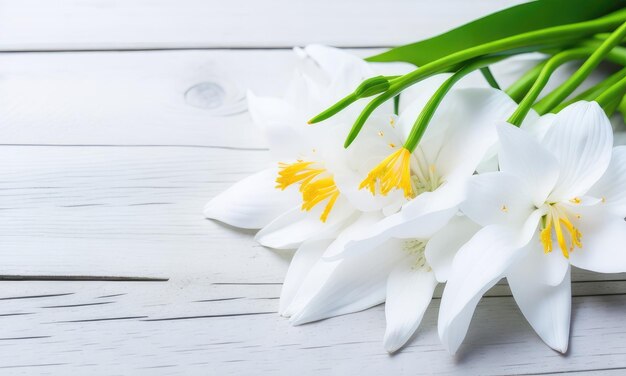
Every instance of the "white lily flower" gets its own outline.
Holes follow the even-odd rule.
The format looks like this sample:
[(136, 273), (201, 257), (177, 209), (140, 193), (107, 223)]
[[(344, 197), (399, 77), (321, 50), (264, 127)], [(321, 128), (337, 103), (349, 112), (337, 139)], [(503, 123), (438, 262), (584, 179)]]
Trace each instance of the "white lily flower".
[(568, 346), (571, 304), (570, 265), (597, 272), (609, 273), (626, 271), (626, 250), (622, 247), (626, 242), (626, 190), (626, 147), (612, 148), (613, 136), (608, 118), (596, 102), (577, 102), (553, 116), (543, 138), (534, 136), (509, 124), (499, 124), (498, 131), (501, 146), (499, 154), (500, 171), (477, 175), (470, 180), (467, 199), (460, 208), (471, 219), (484, 227), (457, 253), (443, 297), (439, 315), (439, 336), (451, 354), (456, 352), (467, 332), (474, 310), (482, 295), (503, 277), (507, 278), (515, 299), (526, 318), (544, 342), (557, 351), (565, 352)]
[(268, 141), (274, 162), (274, 166), (244, 179), (210, 201), (203, 211), (207, 217), (241, 228), (261, 229), (255, 238), (263, 245), (275, 248), (296, 248), (306, 239), (332, 237), (358, 212), (339, 191), (329, 166), (337, 164), (329, 150), (342, 149), (341, 144), (359, 109), (359, 105), (348, 108), (323, 124), (316, 126), (308, 126), (307, 121), (309, 117), (325, 108), (350, 92), (364, 79), (379, 74), (400, 74), (409, 70), (408, 64), (369, 64), (358, 58), (336, 49), (315, 45), (295, 50), (301, 57), (300, 67), (284, 98), (266, 98), (248, 95), (250, 113), (255, 124), (261, 127)]
[[(502, 92), (492, 89), (465, 89), (451, 92), (443, 101), (415, 153), (409, 156), (411, 196), (407, 199), (401, 190), (389, 190), (386, 197), (357, 189), (358, 181), (391, 150), (398, 151), (429, 96), (418, 97), (401, 115), (395, 142), (389, 142), (384, 138), (397, 132), (394, 127), (378, 130), (366, 126), (348, 152), (368, 156), (357, 160), (360, 164), (346, 171), (335, 171), (336, 182), (345, 181), (343, 191), (354, 206), (366, 211), (377, 208), (382, 210), (365, 213), (341, 232), (335, 241), (318, 241), (306, 243), (296, 252), (281, 294), (281, 314), (291, 317), (292, 323), (299, 324), (362, 310), (386, 301), (387, 329), (383, 345), (391, 353), (405, 344), (416, 330), (431, 299), (433, 291), (438, 282), (445, 282), (456, 250), (478, 230), (478, 226), (466, 218), (455, 216), (464, 197), (465, 181), (472, 174), (486, 151), (497, 139), (495, 124), (506, 119), (517, 105)], [(393, 214), (399, 205), (404, 205), (399, 213)], [(391, 202), (385, 200), (393, 195)]]
[(353, 249), (343, 252), (342, 257), (323, 258), (342, 250), (351, 237), (367, 233), (370, 227), (382, 218), (380, 211), (364, 214), (344, 230), (335, 241), (321, 241), (305, 242), (297, 252), (288, 273), (281, 296), (281, 313), (296, 325), (363, 310), (386, 301), (385, 310), (387, 324), (383, 343), (387, 352), (394, 352), (402, 347), (416, 331), (431, 300), (436, 285), (446, 280), (456, 250), (472, 237), (480, 227), (465, 217), (455, 217), (441, 230), (424, 229), (417, 239), (399, 239), (391, 238), (371, 249)]

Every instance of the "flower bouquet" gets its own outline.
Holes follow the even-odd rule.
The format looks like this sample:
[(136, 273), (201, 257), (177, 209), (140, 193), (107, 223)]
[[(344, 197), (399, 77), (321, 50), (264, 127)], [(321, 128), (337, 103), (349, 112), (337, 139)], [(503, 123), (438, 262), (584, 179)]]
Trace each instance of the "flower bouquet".
[[(388, 353), (400, 349), (416, 331), (438, 283), (445, 283), (438, 319), (439, 336), (446, 349), (455, 354), (466, 334), (476, 306), (484, 293), (504, 277), (525, 318), (548, 346), (564, 354), (568, 346), (571, 305), (570, 266), (602, 273), (626, 272), (626, 146), (614, 146), (614, 133), (608, 116), (626, 111), (626, 8), (622, 0), (541, 0), (513, 7), (477, 20), (436, 37), (392, 49), (364, 60), (334, 48), (317, 45), (294, 49), (300, 63), (283, 98), (270, 98), (247, 94), (251, 118), (267, 137), (274, 164), (243, 180), (210, 201), (205, 208), (206, 216), (240, 228), (259, 229), (255, 240), (272, 249), (296, 249), (281, 292), (279, 313), (296, 325), (363, 310), (385, 302), (386, 330), (383, 342)], [(489, 66), (508, 63), (513, 57), (530, 52), (542, 58), (504, 91)], [(548, 93), (544, 88), (556, 69), (569, 61), (579, 61), (579, 68)], [(614, 72), (590, 87), (587, 78), (604, 61)], [(478, 70), (487, 82), (483, 86), (459, 88), (465, 77)]]

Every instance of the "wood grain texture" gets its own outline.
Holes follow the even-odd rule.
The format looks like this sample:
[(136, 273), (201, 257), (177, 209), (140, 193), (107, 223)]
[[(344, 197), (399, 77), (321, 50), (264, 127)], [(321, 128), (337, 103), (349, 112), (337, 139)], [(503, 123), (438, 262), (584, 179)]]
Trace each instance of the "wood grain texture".
[[(60, 374), (84, 368), (96, 374), (202, 374), (208, 367), (219, 375), (244, 374), (252, 369), (270, 374), (287, 374), (296, 362), (306, 375), (321, 372), (339, 375), (349, 373), (378, 374), (382, 372), (420, 374), (449, 373), (511, 374), (596, 369), (600, 361), (605, 368), (626, 367), (622, 344), (626, 333), (621, 319), (626, 301), (626, 275), (600, 275), (576, 270), (572, 348), (566, 358), (546, 348), (523, 320), (504, 283), (493, 288), (479, 308), (466, 345), (458, 356), (452, 359), (438, 342), (435, 326), (437, 298), (431, 306), (419, 335), (402, 354), (391, 357), (385, 354), (380, 343), (384, 329), (384, 315), (381, 307), (356, 314), (294, 328), (276, 314), (281, 283), (291, 252), (274, 252), (254, 244), (250, 232), (233, 229), (202, 218), (200, 210), (205, 200), (251, 172), (267, 165), (267, 151), (174, 147), (115, 147), (3, 146), (0, 150), (3, 180), (1, 184), (3, 227), (0, 231), (3, 274), (68, 275), (76, 274), (152, 276), (169, 280), (158, 282), (78, 282), (4, 281), (0, 315), (5, 324), (0, 344), (11, 351), (0, 353), (0, 362), (16, 374), (32, 374), (34, 369)], [(43, 357), (26, 350), (35, 348), (45, 352)]]
[[(165, 51), (26, 53), (0, 54), (0, 121), (2, 132), (1, 144), (96, 145), (119, 145), (130, 146), (143, 145), (210, 146), (244, 149), (263, 149), (267, 146), (262, 135), (251, 123), (245, 98), (246, 92), (251, 89), (256, 95), (282, 95), (292, 75), (296, 62), (295, 54), (289, 50), (263, 50), (241, 51), (215, 50), (211, 51)], [(494, 71), (499, 83), (505, 88), (538, 58), (524, 56), (513, 61), (495, 65)], [(466, 78), (459, 86), (486, 86), (484, 79), (477, 73)], [(353, 49), (348, 51), (362, 57), (377, 53), (381, 49)], [(576, 66), (570, 64), (558, 71), (557, 76), (566, 77)], [(549, 88), (556, 86), (559, 80), (550, 81)], [(596, 74), (589, 82), (594, 82), (603, 74)]]
[(388, 46), (407, 43), (438, 33), (491, 12), (524, 2), (520, 0), (491, 1), (487, 0), (448, 0), (444, 1), (408, 0), (387, 1), (377, 0), (359, 0), (335, 1), (329, 0), (307, 1), (278, 0), (266, 1), (242, 0), (221, 1), (187, 0), (170, 1), (122, 0), (93, 1), (85, 0), (59, 0), (52, 2), (44, 0), (2, 0), (0, 4), (0, 50), (72, 50), (190, 48), (284, 48), (312, 43), (322, 43), (344, 47)]
[[(203, 203), (240, 179), (268, 165), (267, 146), (247, 115), (244, 97), (248, 88), (262, 95), (279, 95), (286, 85), (296, 62), (288, 47), (313, 42), (365, 47), (351, 51), (364, 57), (377, 51), (374, 47), (411, 41), (519, 1), (382, 1), (308, 2), (277, 0), (269, 2), (240, 1), (84, 1), (0, 0), (0, 51), (51, 51), (45, 53), (0, 53), (0, 374), (184, 375), (301, 374), (425, 375), (430, 374), (536, 375), (582, 373), (616, 375), (626, 372), (626, 328), (623, 319), (626, 308), (626, 274), (604, 275), (576, 270), (573, 274), (573, 320), (570, 350), (566, 357), (549, 350), (533, 332), (515, 306), (506, 283), (497, 284), (479, 306), (465, 345), (456, 357), (450, 357), (439, 343), (435, 327), (441, 287), (437, 291), (419, 332), (402, 354), (389, 356), (383, 351), (384, 307), (294, 328), (276, 313), (281, 285), (292, 252), (268, 250), (254, 243), (251, 231), (242, 231), (202, 218)], [(496, 67), (495, 75), (504, 87), (529, 64), (523, 61)], [(63, 50), (189, 49), (208, 48), (204, 51), (53, 52)], [(485, 85), (476, 75), (465, 83)]]

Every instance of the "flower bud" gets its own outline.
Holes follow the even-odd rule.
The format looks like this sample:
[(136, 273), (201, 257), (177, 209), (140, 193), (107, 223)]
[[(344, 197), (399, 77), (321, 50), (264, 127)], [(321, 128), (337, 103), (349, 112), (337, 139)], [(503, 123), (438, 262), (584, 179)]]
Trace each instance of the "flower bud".
[(390, 83), (387, 78), (381, 76), (377, 76), (365, 80), (358, 86), (354, 93), (357, 98), (363, 98), (375, 95), (384, 92), (389, 89)]

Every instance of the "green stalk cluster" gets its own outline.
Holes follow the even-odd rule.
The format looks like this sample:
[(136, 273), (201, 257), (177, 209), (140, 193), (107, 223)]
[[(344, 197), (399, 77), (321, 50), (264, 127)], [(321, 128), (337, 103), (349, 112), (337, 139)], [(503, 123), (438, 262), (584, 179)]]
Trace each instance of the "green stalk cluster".
[[(396, 110), (401, 91), (431, 76), (445, 72), (453, 73), (435, 92), (418, 117), (404, 145), (410, 152), (416, 147), (441, 102), (453, 86), (463, 77), (476, 70), (480, 70), (488, 83), (499, 90), (499, 86), (488, 65), (518, 54), (532, 52), (541, 52), (550, 56), (527, 72), (505, 91), (520, 105), (508, 121), (519, 126), (531, 109), (543, 114), (551, 111), (556, 112), (572, 101), (566, 100), (585, 80), (601, 62), (608, 61), (622, 66), (626, 66), (626, 48), (619, 46), (626, 37), (626, 8), (592, 20), (544, 28), (506, 37), (460, 50), (427, 63), (405, 75), (389, 77), (378, 76), (366, 80), (353, 92), (310, 120), (310, 124), (317, 123), (329, 118), (362, 98), (374, 97), (364, 108), (356, 120), (346, 139), (344, 146), (348, 147), (356, 138), (370, 115), (382, 104), (393, 98)], [(626, 91), (626, 68), (624, 68), (602, 82), (575, 97), (574, 100), (596, 100), (608, 112), (625, 107), (623, 98)], [(581, 67), (557, 88), (542, 99), (537, 100), (554, 71), (563, 64), (574, 60), (583, 60)]]

